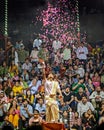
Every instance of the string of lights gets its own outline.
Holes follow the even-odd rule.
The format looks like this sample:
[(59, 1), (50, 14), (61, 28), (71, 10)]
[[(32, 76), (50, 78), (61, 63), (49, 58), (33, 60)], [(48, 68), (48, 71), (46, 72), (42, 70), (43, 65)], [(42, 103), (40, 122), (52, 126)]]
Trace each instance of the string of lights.
[(8, 35), (8, 0), (5, 0), (5, 35)]
[(76, 0), (76, 10), (77, 22), (77, 33), (80, 34), (80, 21), (79, 8), (79, 4), (78, 0)]

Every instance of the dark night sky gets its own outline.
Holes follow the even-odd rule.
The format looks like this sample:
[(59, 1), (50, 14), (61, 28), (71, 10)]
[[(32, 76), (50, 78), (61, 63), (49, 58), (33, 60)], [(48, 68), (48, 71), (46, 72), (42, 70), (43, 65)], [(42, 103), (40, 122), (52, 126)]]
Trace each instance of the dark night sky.
[[(85, 30), (87, 30), (88, 35), (92, 36), (92, 37), (88, 39), (93, 40), (102, 39), (104, 35), (103, 34), (103, 26), (104, 20), (102, 14), (99, 17), (100, 13), (99, 12), (103, 13), (104, 15), (104, 0), (78, 0), (79, 2), (80, 18), (80, 20), (82, 31)], [(24, 24), (22, 25), (26, 27), (24, 29), (25, 31), (28, 24), (29, 26), (34, 16), (35, 18), (34, 12), (31, 11), (36, 11), (36, 8), (40, 7), (45, 8), (46, 6), (47, 1), (56, 1), (54, 0), (8, 0), (8, 2), (9, 8), (8, 6), (9, 12), (9, 27), (10, 25), (13, 29), (13, 25), (14, 25), (14, 29), (17, 28), (17, 30), (19, 25), (18, 23), (24, 18), (25, 24), (22, 22), (24, 21), (20, 22)], [(94, 9), (94, 13), (96, 16), (95, 15), (93, 19), (93, 16), (90, 17), (89, 18), (87, 14), (90, 14), (92, 9)], [(102, 37), (100, 36), (101, 34), (99, 33), (99, 36), (96, 36), (95, 33), (98, 28), (100, 33), (101, 31), (102, 33)], [(93, 26), (94, 29), (89, 29)], [(85, 16), (83, 19), (83, 13)], [(82, 20), (86, 18), (86, 21)], [(16, 23), (17, 23), (16, 26), (15, 23)], [(88, 24), (92, 23), (91, 24), (91, 25)], [(73, 1), (75, 0), (70, 0)], [(19, 30), (22, 31), (23, 31), (23, 30)], [(101, 30), (102, 28), (102, 32)], [(12, 20), (13, 19), (15, 20)]]
[[(29, 8), (34, 7), (42, 6), (46, 4), (46, 1), (49, 1), (47, 0), (8, 0), (9, 6), (9, 11), (13, 13), (14, 11), (15, 13), (19, 11), (22, 12), (24, 12), (29, 9)], [(87, 7), (88, 11), (89, 10), (92, 8), (100, 10), (103, 10), (104, 8), (104, 0), (79, 0), (79, 3), (80, 11), (84, 10), (83, 9), (83, 7)], [(52, 0), (54, 1), (56, 0)]]

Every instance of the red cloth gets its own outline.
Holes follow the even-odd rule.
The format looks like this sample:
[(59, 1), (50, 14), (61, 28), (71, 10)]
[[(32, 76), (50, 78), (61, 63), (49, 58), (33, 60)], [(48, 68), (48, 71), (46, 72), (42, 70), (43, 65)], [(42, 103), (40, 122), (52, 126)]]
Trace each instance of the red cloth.
[(65, 130), (64, 124), (60, 123), (43, 123), (42, 126), (43, 124), (43, 129), (46, 130)]

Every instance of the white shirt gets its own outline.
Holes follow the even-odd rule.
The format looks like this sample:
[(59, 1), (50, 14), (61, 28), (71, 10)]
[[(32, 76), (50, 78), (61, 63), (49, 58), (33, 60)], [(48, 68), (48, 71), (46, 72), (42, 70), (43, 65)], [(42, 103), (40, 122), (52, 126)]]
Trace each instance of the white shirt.
[(42, 40), (40, 39), (35, 39), (33, 43), (33, 48), (36, 47), (37, 47), (39, 50), (42, 43)]
[(77, 106), (77, 111), (81, 117), (83, 113), (88, 111), (90, 108), (93, 112), (94, 110), (94, 109), (93, 105), (89, 102), (88, 102), (85, 104), (84, 104), (81, 102), (79, 102)]
[(99, 94), (98, 95), (97, 91), (96, 91), (92, 92), (92, 93), (89, 97), (89, 99), (94, 99), (98, 96), (100, 96), (103, 100), (104, 98), (104, 92), (102, 91), (101, 90)]
[(27, 63), (29, 64), (24, 63), (22, 66), (23, 71), (24, 70), (28, 70), (30, 72), (32, 67), (32, 63)]
[(59, 49), (61, 48), (61, 44), (62, 44), (60, 41), (54, 40), (52, 46), (53, 47), (55, 52)]
[[(37, 81), (36, 85), (33, 85), (33, 83), (32, 82), (30, 84), (29, 87), (31, 87), (30, 91), (31, 90), (31, 94), (34, 94), (38, 92), (38, 88), (39, 88), (39, 86), (41, 85), (41, 81), (39, 80)], [(32, 86), (32, 87), (31, 86)]]
[(87, 47), (83, 46), (84, 47), (79, 46), (81, 47), (78, 47), (76, 51), (77, 57), (79, 59), (81, 59), (84, 60), (82, 59), (86, 60), (87, 58), (88, 51)]
[(77, 75), (78, 74), (81, 76), (79, 77), (84, 77), (85, 72), (84, 68), (80, 67), (79, 66), (78, 70), (75, 71)]
[(40, 51), (32, 50), (30, 55), (31, 59), (31, 61), (38, 60), (38, 52)]

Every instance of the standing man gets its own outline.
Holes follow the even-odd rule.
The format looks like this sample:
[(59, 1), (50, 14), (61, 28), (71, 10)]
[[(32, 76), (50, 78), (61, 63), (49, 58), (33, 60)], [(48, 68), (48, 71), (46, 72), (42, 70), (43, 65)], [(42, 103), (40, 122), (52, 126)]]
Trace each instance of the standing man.
[(46, 109), (46, 121), (49, 122), (58, 122), (59, 116), (59, 112), (58, 103), (56, 99), (57, 93), (58, 92), (61, 98), (62, 96), (62, 94), (60, 89), (59, 84), (58, 82), (54, 80), (54, 78), (53, 74), (49, 74), (48, 77), (45, 82), (45, 95)]
[(54, 50), (54, 52), (58, 52), (56, 51), (61, 48), (62, 43), (56, 38), (53, 42), (52, 46)]
[(79, 46), (76, 51), (76, 53), (77, 57), (80, 61), (85, 63), (87, 59), (88, 51), (87, 47), (83, 45), (85, 44), (81, 42)]
[(70, 45), (66, 45), (64, 50), (63, 51), (63, 57), (64, 61), (69, 61), (67, 60), (71, 59), (71, 48), (68, 46)]
[(37, 50), (39, 50), (42, 43), (42, 41), (39, 37), (39, 34), (37, 37), (33, 42), (33, 48), (35, 48), (35, 47), (39, 49)]
[(62, 94), (60, 89), (58, 81), (54, 79), (54, 77), (52, 73), (49, 74), (47, 78), (46, 79), (45, 70), (45, 63), (43, 63), (43, 73), (45, 80), (45, 97), (46, 111), (46, 121), (49, 122), (58, 122), (59, 118), (59, 110), (58, 103), (56, 99), (57, 94), (58, 92), (60, 96), (58, 97), (62, 98)]

